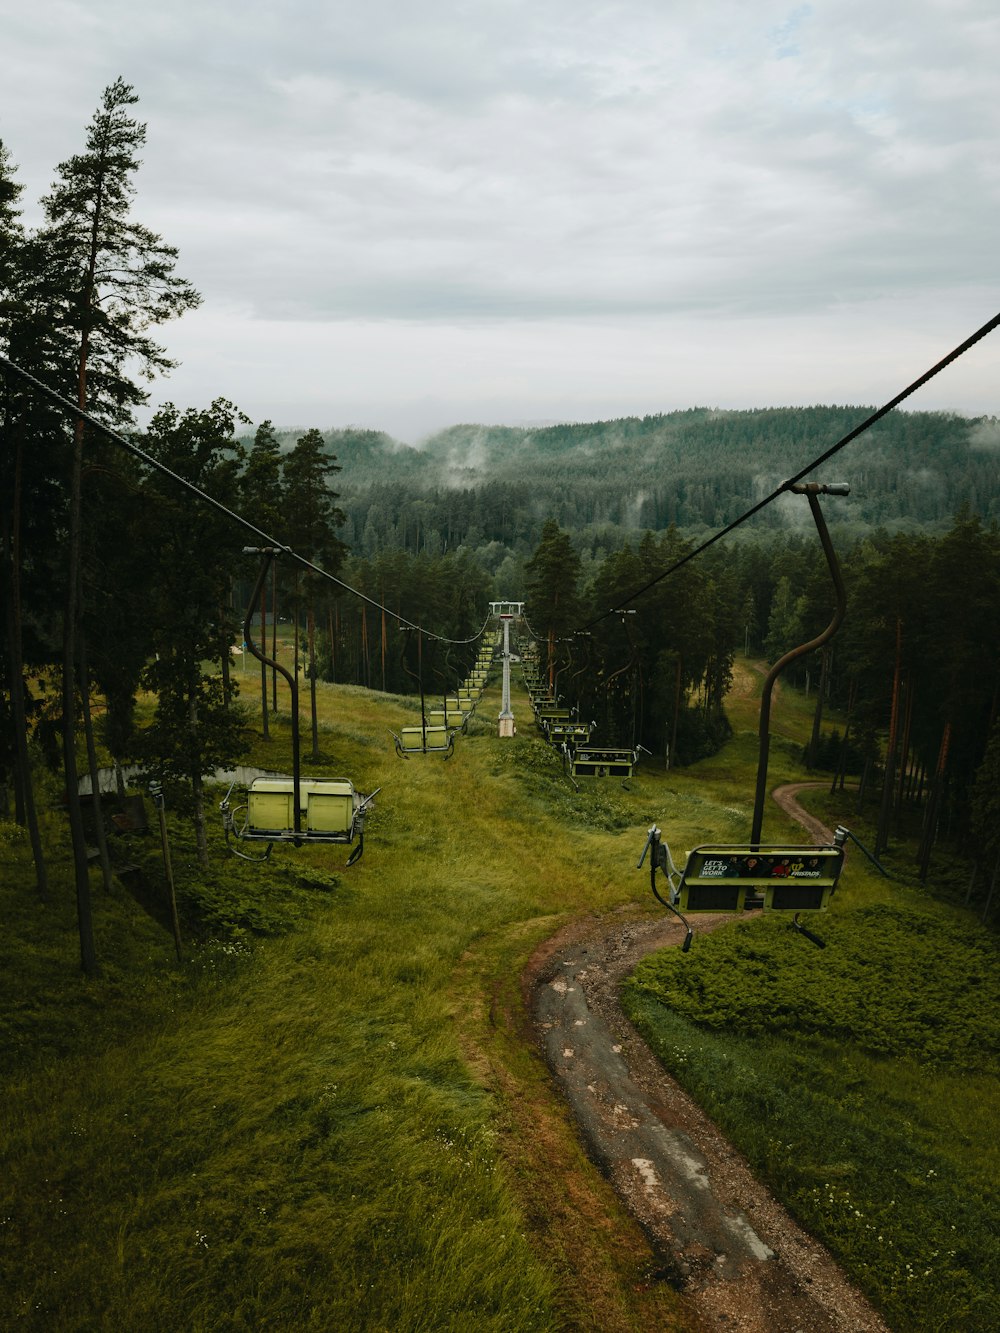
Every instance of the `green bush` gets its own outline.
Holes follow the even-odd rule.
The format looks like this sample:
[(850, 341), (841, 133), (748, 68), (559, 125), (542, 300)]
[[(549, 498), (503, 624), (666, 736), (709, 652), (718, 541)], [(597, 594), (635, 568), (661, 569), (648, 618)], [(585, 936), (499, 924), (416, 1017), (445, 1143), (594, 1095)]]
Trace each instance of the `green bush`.
[(720, 1028), (738, 1027), (744, 1034), (805, 1033), (848, 1041), (869, 1052), (981, 1072), (1000, 1071), (1000, 1032), (995, 1017), (1000, 1007), (1000, 942), (972, 924), (888, 905), (872, 905), (823, 917), (818, 930), (831, 947), (822, 952), (808, 947), (782, 922), (757, 918), (705, 937), (688, 956), (669, 949), (645, 959), (635, 973), (633, 985), (701, 1026)]

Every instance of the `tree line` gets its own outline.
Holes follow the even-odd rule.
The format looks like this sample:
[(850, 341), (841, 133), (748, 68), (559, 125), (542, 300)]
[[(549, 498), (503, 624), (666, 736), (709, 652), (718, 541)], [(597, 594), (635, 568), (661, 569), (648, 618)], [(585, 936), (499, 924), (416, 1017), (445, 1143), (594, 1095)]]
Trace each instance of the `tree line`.
[[(386, 548), (437, 554), (464, 545), (497, 567), (504, 558), (528, 559), (546, 517), (576, 535), (582, 556), (600, 559), (648, 530), (663, 531), (674, 525), (689, 536), (726, 525), (868, 416), (870, 407), (819, 406), (746, 411), (693, 409), (654, 416), (532, 429), (491, 426), (453, 426), (411, 448), (378, 431), (325, 430), (327, 445), (346, 469), (340, 501), (345, 515), (344, 539), (356, 553), (370, 559)], [(824, 475), (852, 482), (851, 516), (840, 520), (851, 540), (881, 527), (904, 531), (933, 526), (941, 531), (964, 504), (987, 520), (1000, 517), (1000, 423), (991, 417), (971, 418), (944, 412), (895, 412), (842, 450)], [(781, 507), (760, 514), (759, 527), (780, 532), (788, 520)]]

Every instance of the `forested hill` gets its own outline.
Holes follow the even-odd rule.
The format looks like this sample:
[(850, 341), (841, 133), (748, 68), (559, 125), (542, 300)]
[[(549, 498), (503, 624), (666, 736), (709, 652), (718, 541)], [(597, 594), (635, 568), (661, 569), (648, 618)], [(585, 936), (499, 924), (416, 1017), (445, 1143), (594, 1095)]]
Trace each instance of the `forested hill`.
[[(534, 545), (542, 520), (550, 514), (574, 533), (601, 530), (601, 541), (674, 524), (689, 531), (723, 526), (850, 431), (874, 411), (865, 405), (731, 411), (697, 408), (660, 415), (536, 428), (470, 425), (451, 426), (412, 448), (376, 431), (328, 430), (324, 438), (342, 468), (334, 483), (348, 518), (344, 539), (360, 555), (387, 545), (413, 548), (419, 534), (434, 535), (442, 548), (498, 541), (512, 548)], [(818, 475), (852, 483), (852, 497), (841, 512), (854, 528), (945, 525), (964, 504), (987, 520), (1000, 518), (1000, 421), (942, 413), (894, 412), (838, 453)], [(755, 522), (777, 526), (786, 520), (777, 505)], [(290, 446), (296, 434), (289, 431), (282, 440)]]

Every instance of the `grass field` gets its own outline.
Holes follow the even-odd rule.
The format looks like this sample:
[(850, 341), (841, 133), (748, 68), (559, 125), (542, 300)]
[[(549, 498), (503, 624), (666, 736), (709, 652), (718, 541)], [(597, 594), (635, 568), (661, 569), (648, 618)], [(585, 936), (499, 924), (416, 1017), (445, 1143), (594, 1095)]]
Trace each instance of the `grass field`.
[[(647, 899), (646, 877), (634, 869), (649, 823), (658, 822), (676, 850), (710, 839), (738, 841), (748, 833), (756, 748), (745, 732), (753, 713), (754, 677), (742, 677), (747, 688), (733, 699), (734, 743), (695, 771), (642, 770), (630, 786), (594, 783), (575, 795), (556, 756), (532, 734), (526, 697), (514, 691), (520, 735), (501, 742), (488, 721), (500, 707), (494, 690), (447, 763), (435, 755), (398, 760), (388, 731), (413, 721), (413, 703), (351, 687), (320, 688), (322, 761), (306, 771), (349, 777), (365, 792), (381, 785), (360, 864), (343, 872), (344, 848), (278, 849), (264, 868), (227, 860), (218, 834), (209, 877), (198, 873), (190, 833), (172, 820), (173, 863), (185, 916), (185, 962), (176, 963), (172, 938), (125, 893), (94, 899), (102, 977), (80, 979), (66, 836), (55, 813), (46, 820), (57, 899), (45, 908), (34, 899), (27, 846), (4, 825), (4, 936), (0, 942), (3, 1048), (9, 1055), (0, 1138), (5, 1166), (0, 1192), (0, 1277), (10, 1326), (38, 1330), (211, 1329), (681, 1329), (691, 1326), (682, 1298), (657, 1278), (657, 1260), (586, 1157), (529, 1039), (518, 979), (532, 948), (570, 917)], [(911, 905), (932, 910), (926, 896), (882, 882), (855, 864), (846, 872), (833, 914)], [(800, 778), (798, 733), (809, 709), (794, 696), (777, 703), (771, 782)], [(969, 1147), (996, 1097), (992, 1075), (962, 1070), (978, 1091), (981, 1119), (957, 1132), (945, 1169), (985, 1181)], [(859, 1048), (857, 1065), (829, 1060), (829, 1100), (856, 1104), (864, 1078), (890, 1057)], [(921, 1065), (911, 1064), (908, 1085), (921, 1106), (922, 1153), (942, 1109)], [(830, 1155), (795, 1141), (798, 1193), (831, 1183), (808, 1174)], [(279, 724), (253, 757), (265, 767), (287, 767), (288, 728)], [(773, 1095), (803, 1074), (787, 1032), (785, 1056), (773, 1055)], [(158, 847), (150, 839), (130, 851), (158, 887)], [(843, 1210), (862, 1166), (834, 1177), (833, 1208)], [(194, 904), (216, 923), (213, 935), (193, 934)], [(778, 814), (767, 816), (766, 837), (791, 833)], [(779, 1159), (762, 1165), (779, 1187), (787, 1171)], [(711, 1072), (731, 1057), (713, 1048), (703, 1067)], [(725, 1040), (725, 1022), (703, 1038)], [(764, 1031), (742, 1040), (778, 1043)]]

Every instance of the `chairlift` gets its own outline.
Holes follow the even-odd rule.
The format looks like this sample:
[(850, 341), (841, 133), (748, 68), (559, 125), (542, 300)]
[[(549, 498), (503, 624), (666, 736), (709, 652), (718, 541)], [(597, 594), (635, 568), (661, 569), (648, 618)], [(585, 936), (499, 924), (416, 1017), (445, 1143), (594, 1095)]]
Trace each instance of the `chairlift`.
[[(297, 679), (285, 667), (256, 647), (251, 634), (251, 618), (274, 559), (279, 552), (276, 548), (244, 548), (244, 553), (263, 554), (261, 570), (248, 607), (243, 626), (244, 642), (253, 656), (282, 675), (289, 687), (291, 700), (292, 775), (259, 776), (252, 781), (243, 800), (233, 808), (232, 797), (237, 784), (235, 779), (220, 805), (227, 845), (233, 854), (247, 861), (267, 861), (275, 843), (290, 843), (296, 847), (318, 843), (357, 844), (345, 865), (352, 866), (363, 856), (365, 818), (380, 788), (366, 795), (358, 791), (348, 778), (302, 778), (300, 770), (300, 747)], [(240, 851), (239, 842), (261, 842), (267, 845), (259, 856)]]
[[(761, 906), (765, 911), (792, 912), (792, 927), (821, 948), (826, 942), (798, 922), (800, 914), (826, 911), (843, 868), (846, 839), (854, 837), (846, 828), (837, 827), (832, 844), (762, 844), (761, 837), (768, 762), (770, 703), (774, 685), (785, 665), (826, 643), (841, 625), (846, 609), (846, 595), (841, 572), (818, 501), (819, 494), (847, 495), (850, 489), (846, 483), (792, 483), (787, 489), (807, 496), (835, 590), (836, 606), (830, 625), (814, 639), (788, 651), (773, 665), (763, 685), (759, 729), (759, 750), (755, 805), (750, 840), (745, 844), (709, 844), (692, 849), (681, 872), (677, 868), (657, 826), (650, 827), (638, 869), (650, 852), (650, 880), (653, 896), (682, 920), (687, 932), (682, 950), (688, 950), (693, 933), (683, 913), (706, 912), (739, 913), (751, 906)], [(657, 890), (656, 872), (661, 870), (670, 887), (666, 898)]]
[(417, 629), (418, 657), (418, 670), (415, 674), (406, 663), (406, 645), (404, 640), (402, 660), (403, 668), (409, 676), (417, 682), (420, 702), (421, 722), (419, 726), (403, 727), (398, 734), (390, 729), (397, 755), (406, 759), (415, 754), (441, 753), (447, 760), (454, 752), (454, 730), (443, 724), (443, 709), (441, 722), (429, 722), (429, 712), (426, 706), (423, 676), (422, 630)]
[(645, 748), (641, 747), (592, 746), (589, 742), (576, 747), (573, 754), (573, 777), (604, 777), (631, 778), (639, 761), (640, 752)]
[(595, 724), (591, 722), (585, 722), (569, 719), (552, 719), (546, 718), (539, 724), (550, 744), (556, 745), (569, 744), (571, 748), (575, 748), (580, 742), (587, 742)]
[[(762, 907), (764, 911), (791, 912), (793, 928), (821, 948), (826, 942), (798, 922), (800, 913), (826, 912), (843, 868), (847, 830), (838, 827), (833, 844), (791, 845), (714, 844), (698, 846), (688, 853), (683, 870), (678, 870), (658, 827), (649, 828), (646, 844), (636, 868), (640, 868), (650, 852), (650, 887), (655, 897), (681, 920), (687, 930), (683, 951), (689, 950), (692, 931), (685, 913), (741, 913), (748, 908)], [(661, 871), (669, 885), (666, 899), (658, 890), (656, 871)]]
[(398, 734), (389, 730), (394, 740), (396, 752), (401, 758), (408, 758), (414, 754), (442, 753), (448, 759), (454, 751), (455, 730), (444, 726), (425, 725), (414, 727), (404, 727)]
[[(319, 843), (357, 844), (346, 863), (349, 868), (363, 856), (365, 816), (380, 788), (368, 795), (361, 794), (348, 779), (300, 778), (297, 784), (293, 777), (275, 775), (253, 778), (243, 802), (233, 808), (230, 803), (235, 781), (220, 806), (227, 843), (233, 854), (247, 860), (267, 860), (275, 842), (289, 842), (297, 847)], [(252, 856), (240, 851), (232, 840), (265, 842), (267, 847), (261, 856)]]

